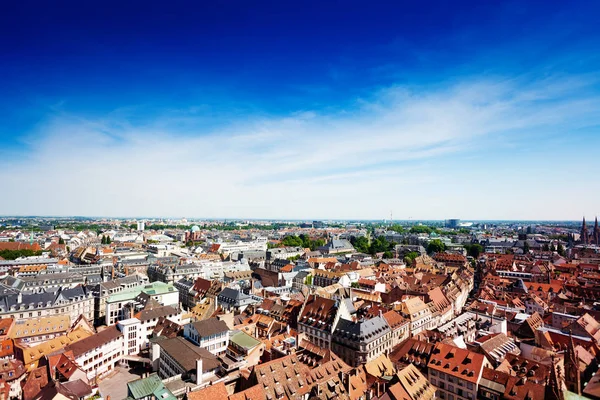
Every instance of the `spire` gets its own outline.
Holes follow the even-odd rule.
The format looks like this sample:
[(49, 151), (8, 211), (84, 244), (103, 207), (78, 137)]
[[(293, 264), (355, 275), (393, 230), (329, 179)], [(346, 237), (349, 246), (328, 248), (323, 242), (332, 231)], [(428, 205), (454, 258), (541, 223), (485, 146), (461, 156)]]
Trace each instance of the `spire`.
[(593, 233), (593, 241), (596, 246), (599, 246), (600, 244), (600, 229), (598, 225), (598, 219), (596, 215), (595, 219), (595, 223)]
[(569, 341), (565, 355), (564, 359), (565, 381), (568, 390), (581, 396), (581, 380), (580, 371), (572, 335), (572, 330), (569, 333)]
[(550, 376), (546, 379), (545, 392), (545, 398), (552, 399), (564, 400), (564, 396), (562, 388), (561, 376), (559, 371), (557, 371), (558, 366), (556, 364), (555, 359), (553, 354), (552, 359), (550, 372)]
[(588, 229), (587, 229), (585, 217), (583, 217), (582, 227), (581, 232), (581, 242), (584, 244), (588, 244), (589, 240), (588, 235)]

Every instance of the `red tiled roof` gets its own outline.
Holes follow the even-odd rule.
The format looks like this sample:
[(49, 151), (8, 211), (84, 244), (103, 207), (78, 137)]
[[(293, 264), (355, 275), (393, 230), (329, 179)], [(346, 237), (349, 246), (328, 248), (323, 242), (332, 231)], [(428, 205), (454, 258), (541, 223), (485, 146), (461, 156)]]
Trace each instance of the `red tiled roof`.
[(206, 387), (198, 391), (187, 393), (187, 400), (210, 400), (225, 399), (229, 396), (226, 388), (224, 382), (219, 382), (219, 383), (212, 385)]
[(481, 354), (475, 353), (444, 343), (437, 343), (429, 359), (428, 368), (454, 376), (459, 379), (466, 380), (476, 384), (484, 366), (485, 356)]
[(0, 251), (5, 250), (24, 250), (41, 251), (42, 249), (38, 243), (33, 243), (31, 246), (29, 243), (17, 242), (0, 242)]

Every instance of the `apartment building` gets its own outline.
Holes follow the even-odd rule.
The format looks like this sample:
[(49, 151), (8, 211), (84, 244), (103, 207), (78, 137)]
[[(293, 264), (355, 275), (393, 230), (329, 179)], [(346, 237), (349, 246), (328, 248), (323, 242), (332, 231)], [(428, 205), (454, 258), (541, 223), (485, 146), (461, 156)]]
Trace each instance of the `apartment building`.
[(339, 356), (349, 365), (355, 367), (373, 360), (383, 354), (392, 350), (392, 331), (384, 318), (381, 315), (367, 320), (357, 321), (352, 321), (340, 318), (332, 336), (331, 350)]
[(124, 338), (123, 334), (116, 325), (112, 325), (95, 334), (73, 343), (65, 347), (65, 351), (71, 351), (76, 363), (86, 374), (89, 381), (93, 382), (111, 373), (121, 359), (124, 353)]
[(60, 289), (55, 292), (24, 294), (14, 291), (0, 296), (0, 318), (7, 317), (16, 319), (33, 318), (61, 315), (68, 315), (72, 321), (76, 320), (80, 315), (84, 315), (88, 320), (92, 320), (93, 314), (94, 299), (91, 293), (87, 291), (85, 287), (79, 286), (71, 289)]
[(8, 333), (8, 338), (24, 343), (33, 344), (52, 339), (58, 336), (63, 335), (69, 330), (71, 322), (69, 315), (58, 315), (36, 318), (22, 319), (15, 321)]
[(225, 353), (229, 344), (229, 329), (226, 323), (216, 318), (211, 318), (206, 320), (190, 323), (184, 326), (184, 337), (200, 347), (207, 350), (211, 353), (217, 355), (221, 355)]
[(106, 304), (105, 321), (106, 325), (111, 325), (119, 320), (131, 317), (133, 315), (126, 315), (127, 310), (132, 309), (136, 310), (138, 308), (141, 310), (143, 306), (140, 301), (140, 295), (144, 294), (146, 299), (150, 298), (162, 305), (168, 305), (177, 307), (179, 302), (179, 293), (172, 284), (168, 284), (161, 282), (154, 282), (143, 286), (134, 287), (111, 295), (106, 299)]
[(430, 307), (419, 297), (413, 297), (404, 301), (401, 305), (400, 311), (403, 317), (410, 321), (410, 329), (411, 337), (427, 329), (431, 328), (434, 322)]
[(135, 274), (124, 277), (100, 283), (92, 287), (91, 291), (94, 297), (94, 320), (97, 324), (104, 323), (106, 314), (106, 301), (111, 295), (123, 292), (134, 288), (143, 286), (148, 283), (148, 277), (139, 274)]
[(483, 354), (476, 353), (447, 344), (443, 343), (437, 343), (432, 352), (428, 364), (428, 378), (432, 385), (437, 386), (437, 397), (443, 400), (475, 400), (477, 397), (478, 387), (485, 367), (492, 368), (492, 366)]
[(314, 295), (308, 296), (298, 317), (298, 329), (299, 333), (304, 335), (308, 341), (320, 347), (330, 349), (333, 332), (340, 318), (348, 320), (352, 320), (352, 315), (355, 311), (349, 298), (338, 301)]

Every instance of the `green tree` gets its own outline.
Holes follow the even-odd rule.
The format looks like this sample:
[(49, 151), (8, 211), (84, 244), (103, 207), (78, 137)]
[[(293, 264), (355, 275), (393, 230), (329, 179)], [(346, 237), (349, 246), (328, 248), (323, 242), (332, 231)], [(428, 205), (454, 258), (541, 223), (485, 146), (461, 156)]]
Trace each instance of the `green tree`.
[(356, 250), (357, 251), (361, 253), (370, 253), (370, 249), (369, 240), (365, 237), (364, 236), (356, 237), (352, 236), (350, 240), (351, 243)]
[(420, 255), (418, 254), (420, 253), (412, 251), (414, 252), (408, 252), (404, 257), (404, 263), (408, 265), (411, 265), (415, 259)]
[(445, 244), (439, 239), (435, 239), (430, 241), (427, 247), (427, 251), (429, 254), (433, 254), (437, 253), (444, 252), (446, 248)]
[(293, 235), (289, 235), (291, 236), (285, 236), (281, 242), (284, 246), (288, 247), (303, 247), (303, 242), (301, 238), (297, 236)]
[(396, 224), (389, 227), (388, 226), (388, 230), (393, 231), (399, 233), (404, 233), (405, 231), (404, 227), (403, 227), (400, 225), (399, 225)]
[(428, 226), (422, 225), (416, 225), (412, 227), (411, 226), (410, 233), (413, 233), (418, 234), (423, 233), (429, 234), (431, 233), (435, 230), (434, 229)]
[(549, 250), (549, 245), (546, 243), (545, 242), (542, 246), (542, 250), (545, 251), (549, 251), (550, 249)]
[(35, 251), (28, 249), (22, 249), (20, 250), (0, 250), (0, 257), (1, 257), (6, 260), (14, 260), (21, 257), (25, 257), (38, 256), (42, 254), (42, 251)]
[(566, 254), (565, 250), (562, 244), (560, 242), (557, 247), (557, 251), (560, 256), (565, 256)]
[(467, 251), (468, 255), (474, 258), (478, 258), (481, 253), (483, 253), (484, 249), (480, 244), (467, 244), (463, 246)]
[(392, 244), (386, 240), (384, 236), (379, 236), (379, 237), (371, 242), (370, 249), (370, 254), (374, 255), (374, 254), (388, 251), (392, 248)]
[(101, 244), (105, 245), (106, 243), (106, 239), (104, 235), (102, 235), (101, 242)]

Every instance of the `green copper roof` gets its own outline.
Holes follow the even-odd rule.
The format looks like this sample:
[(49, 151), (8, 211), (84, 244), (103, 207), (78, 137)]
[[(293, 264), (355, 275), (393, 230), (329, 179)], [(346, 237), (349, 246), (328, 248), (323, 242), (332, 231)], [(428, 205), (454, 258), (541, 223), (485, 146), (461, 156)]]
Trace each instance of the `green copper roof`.
[(230, 338), (230, 342), (231, 342), (241, 347), (249, 350), (255, 347), (261, 343), (260, 341), (242, 331), (238, 331), (233, 333)]
[(145, 378), (127, 383), (129, 398), (136, 399), (141, 399), (153, 395), (155, 398), (165, 400), (176, 400), (176, 397), (166, 388), (161, 380), (156, 373), (154, 373)]
[(154, 282), (141, 287), (137, 287), (126, 290), (122, 292), (111, 295), (107, 300), (107, 303), (111, 303), (132, 300), (138, 296), (139, 294), (143, 292), (149, 295), (160, 295), (176, 291), (173, 284), (168, 284), (161, 282)]

